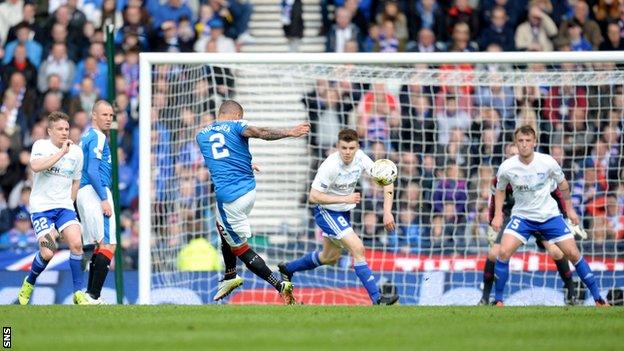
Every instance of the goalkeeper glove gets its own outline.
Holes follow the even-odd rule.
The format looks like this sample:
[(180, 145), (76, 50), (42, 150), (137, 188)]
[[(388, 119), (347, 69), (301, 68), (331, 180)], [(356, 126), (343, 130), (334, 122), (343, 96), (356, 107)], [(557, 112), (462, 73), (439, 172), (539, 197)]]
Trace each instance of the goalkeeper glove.
[(487, 240), (490, 246), (494, 244), (498, 235), (498, 233), (490, 226), (488, 226), (487, 233)]
[(575, 236), (576, 237), (582, 240), (584, 240), (588, 238), (588, 234), (587, 233), (580, 225), (580, 224), (575, 225), (568, 219), (567, 218), (567, 223), (569, 227)]

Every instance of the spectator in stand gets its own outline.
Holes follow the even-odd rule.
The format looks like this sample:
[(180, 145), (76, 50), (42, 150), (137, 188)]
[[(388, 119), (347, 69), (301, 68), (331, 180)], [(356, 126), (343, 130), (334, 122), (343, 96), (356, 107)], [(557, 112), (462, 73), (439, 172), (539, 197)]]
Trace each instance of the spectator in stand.
[(9, 194), (15, 185), (22, 179), (24, 175), (24, 171), (16, 159), (12, 159), (7, 151), (0, 151), (0, 190), (5, 194)]
[(452, 130), (456, 128), (466, 132), (470, 127), (471, 123), (470, 115), (465, 111), (458, 109), (457, 100), (453, 94), (447, 94), (445, 98), (443, 108), (436, 111), (434, 120), (438, 134), (437, 137), (437, 145), (446, 146), (449, 142)]
[(7, 36), (10, 28), (15, 25), (19, 23), (23, 20), (23, 16), (22, 9), (24, 5), (24, 0), (8, 0), (0, 4), (0, 47), (4, 46), (7, 42)]
[[(433, 150), (434, 130), (433, 111), (431, 104), (430, 97), (422, 93), (422, 87), (417, 84), (411, 84), (404, 87), (400, 96), (402, 121), (401, 124), (401, 142), (400, 149), (404, 151), (409, 151), (418, 153), (422, 152), (431, 153)], [(415, 81), (417, 83), (417, 76)]]
[(115, 28), (122, 28), (124, 21), (123, 16), (121, 12), (116, 9), (116, 0), (103, 0), (102, 3), (101, 9), (99, 12), (99, 16), (93, 19), (94, 25), (99, 28), (104, 28), (109, 24), (115, 25)]
[(618, 19), (620, 11), (620, 9), (623, 5), (622, 1), (614, 0), (599, 0), (591, 2), (593, 3), (592, 9), (593, 17), (599, 25), (603, 33), (607, 33), (607, 25), (612, 22)]
[(328, 33), (326, 44), (326, 52), (344, 52), (346, 42), (353, 40), (358, 40), (360, 35), (358, 27), (351, 22), (351, 18), (352, 14), (345, 8), (337, 8), (335, 13), (336, 23), (331, 28)]
[(16, 47), (21, 44), (25, 47), (28, 60), (37, 68), (41, 62), (42, 54), (43, 50), (41, 44), (31, 38), (35, 35), (31, 30), (29, 24), (25, 22), (20, 22), (16, 29), (16, 39), (6, 44), (3, 64), (5, 65), (12, 61)]
[(595, 142), (597, 131), (593, 123), (588, 123), (587, 114), (587, 109), (578, 107), (572, 110), (568, 118), (563, 124), (563, 129), (554, 131), (551, 136), (551, 144), (562, 146), (564, 151), (567, 156), (572, 158), (573, 161), (580, 161), (588, 155), (591, 145)]
[(470, 5), (468, 0), (453, 0), (453, 6), (448, 9), (446, 20), (446, 31), (442, 33), (437, 33), (441, 39), (448, 40), (450, 34), (454, 31), (457, 24), (464, 23), (468, 26), (468, 32), (473, 34), (467, 40), (475, 36), (480, 30), (479, 14), (477, 10), (473, 9)]
[(106, 99), (108, 94), (107, 89), (108, 84), (107, 67), (102, 65), (98, 64), (97, 59), (92, 56), (88, 56), (84, 61), (79, 64), (74, 78), (71, 90), (71, 95), (76, 97), (80, 92), (80, 84), (85, 77), (89, 77), (94, 81), (95, 91), (101, 98)]
[(398, 211), (399, 215), (396, 230), (390, 233), (388, 239), (388, 246), (397, 252), (408, 253), (419, 253), (424, 246), (424, 239), (423, 237), (424, 231), (418, 218), (418, 212), (409, 206), (401, 206)]
[[(198, 40), (195, 44), (194, 51), (201, 52), (206, 52), (207, 48), (209, 48), (208, 43), (209, 41), (213, 41), (215, 45), (214, 50), (217, 50), (213, 52), (223, 53), (236, 52), (237, 50), (235, 42), (230, 38), (224, 35), (224, 23), (219, 17), (210, 21), (209, 25), (211, 29), (209, 39), (205, 37), (203, 41)], [(200, 47), (201, 44), (205, 45), (202, 47)]]
[(408, 3), (407, 18), (409, 18), (408, 24), (409, 38), (413, 41), (419, 40), (419, 33), (424, 29), (430, 30), (433, 33), (441, 34), (446, 30), (445, 26), (446, 24), (444, 16), (445, 16), (437, 2), (434, 0), (421, 0), (419, 1), (409, 1)]
[[(493, 10), (498, 7), (502, 7), (504, 9), (507, 16), (507, 24), (511, 30), (515, 29), (519, 23), (519, 17), (526, 16), (526, 6), (528, 1), (524, 0), (523, 1), (501, 0), (483, 0), (481, 3), (482, 23), (486, 25), (490, 24), (493, 16)], [(547, 0), (549, 4), (551, 2)], [(532, 2), (536, 4), (536, 1)], [(551, 9), (552, 11), (552, 4)]]
[(418, 41), (415, 43), (412, 42), (408, 43), (407, 50), (413, 52), (436, 52), (443, 51), (444, 49), (443, 45), (438, 45), (435, 35), (433, 31), (427, 28), (422, 28), (418, 33)]
[(618, 196), (613, 193), (607, 196), (606, 211), (606, 215), (607, 237), (612, 240), (620, 240), (624, 239), (624, 208), (618, 200)]
[(575, 86), (573, 81), (561, 86), (557, 86), (551, 87), (547, 97), (543, 100), (542, 117), (551, 123), (555, 130), (560, 129), (558, 125), (568, 118), (573, 110), (577, 108), (587, 108), (587, 95), (585, 87), (581, 86)]
[(501, 47), (503, 51), (515, 51), (515, 45), (513, 31), (513, 27), (508, 26), (508, 17), (504, 7), (500, 6), (495, 6), (491, 13), (490, 25), (482, 30), (477, 41), (480, 50), (485, 50), (492, 44), (497, 44)]
[(466, 181), (462, 179), (461, 171), (458, 166), (450, 163), (446, 168), (444, 178), (439, 181), (433, 196), (433, 208), (432, 231), (431, 240), (435, 243), (447, 246), (444, 242), (450, 242), (461, 243), (464, 239), (466, 217), (467, 187)]
[(445, 168), (444, 175), (437, 183), (433, 196), (433, 205), (434, 213), (441, 214), (444, 210), (444, 205), (447, 203), (452, 203), (455, 207), (457, 215), (464, 216), (466, 213), (466, 202), (468, 198), (467, 188), (467, 184), (463, 177), (462, 173), (459, 166), (450, 162)]
[(405, 43), (408, 41), (409, 37), (407, 25), (407, 20), (405, 15), (400, 9), (397, 2), (394, 0), (386, 0), (383, 5), (383, 9), (376, 17), (376, 22), (378, 26), (382, 27), (382, 28), (386, 26), (385, 22), (389, 21), (392, 22), (396, 36), (396, 37), (400, 42)]
[(301, 0), (283, 0), (282, 5), (281, 20), (285, 36), (289, 43), (289, 52), (299, 52), (302, 39), (304, 35), (303, 5)]
[(10, 42), (16, 39), (16, 31), (20, 26), (22, 22), (27, 23), (34, 34), (36, 40), (41, 37), (41, 32), (42, 28), (40, 26), (36, 21), (35, 14), (36, 16), (36, 8), (35, 4), (27, 2), (24, 5), (22, 9), (22, 18), (20, 22), (14, 25), (9, 29), (8, 34), (6, 38), (6, 43)]
[(253, 11), (253, 4), (248, 0), (227, 0), (226, 3), (232, 18), (232, 24), (227, 33), (229, 37), (236, 38), (237, 44), (244, 44), (253, 43), (257, 40), (249, 33), (249, 24)]
[(502, 148), (501, 143), (498, 142), (496, 132), (491, 129), (485, 129), (481, 134), (481, 138), (478, 143), (473, 143), (470, 154), (471, 154), (471, 169), (470, 173), (473, 174), (481, 166), (489, 166), (494, 167), (500, 165), (503, 160), (501, 156), (503, 151)]
[[(143, 14), (140, 7), (136, 6), (128, 6), (124, 11), (124, 19), (123, 26), (120, 27), (116, 33), (115, 38), (115, 42), (117, 45), (121, 45), (126, 37), (133, 35), (137, 37), (139, 46), (143, 50), (147, 50), (149, 47), (149, 30), (144, 21)], [(204, 5), (204, 6), (209, 8), (208, 6)]]
[(510, 131), (515, 129), (516, 125), (515, 116), (516, 109), (515, 102), (515, 95), (512, 87), (508, 85), (503, 84), (502, 76), (497, 73), (491, 73), (488, 80), (489, 86), (479, 86), (475, 94), (474, 105), (492, 108), (497, 110), (502, 119), (503, 130)]
[[(37, 101), (37, 94), (35, 89), (29, 89), (26, 85), (25, 77), (21, 72), (15, 71), (9, 78), (8, 86), (4, 93), (10, 92), (14, 101), (5, 106), (0, 108), (0, 112), (4, 112), (8, 114), (9, 124), (15, 122), (21, 125), (26, 121), (26, 127), (30, 126), (36, 106), (33, 102)], [(23, 128), (22, 133), (26, 132)]]
[(568, 26), (568, 37), (570, 41), (570, 51), (592, 51), (593, 49), (592, 45), (584, 38), (583, 33), (583, 28), (581, 24), (576, 20), (572, 20)]
[(478, 51), (478, 46), (475, 42), (470, 39), (471, 35), (470, 29), (468, 25), (464, 22), (457, 22), (453, 28), (452, 33), (452, 37), (451, 42), (447, 43), (447, 47), (448, 51), (453, 52), (473, 52)]
[(599, 25), (589, 17), (589, 6), (584, 0), (579, 0), (574, 4), (573, 17), (562, 22), (559, 28), (558, 40), (570, 41), (570, 38), (568, 28), (576, 21), (582, 28), (582, 32), (585, 38), (591, 45), (595, 49), (597, 49), (603, 40), (603, 39)]
[(66, 49), (66, 45), (62, 42), (53, 43), (50, 53), (40, 66), (37, 86), (40, 92), (46, 92), (48, 89), (48, 79), (51, 75), (55, 75), (62, 79), (60, 88), (63, 92), (67, 92), (70, 90), (76, 71), (75, 63), (69, 59)]
[(368, 32), (369, 27), (373, 22), (369, 22), (365, 16), (364, 11), (360, 5), (368, 0), (361, 1), (359, 0), (345, 0), (343, 7), (349, 11), (352, 15), (351, 22), (357, 26), (359, 30), (359, 33), (363, 34)]
[(30, 61), (27, 56), (26, 47), (25, 45), (20, 43), (15, 47), (13, 60), (1, 67), (0, 72), (2, 72), (2, 81), (9, 81), (12, 74), (17, 71), (22, 73), (26, 80), (27, 89), (35, 89), (37, 82), (37, 69)]
[(18, 254), (32, 253), (38, 251), (38, 243), (34, 231), (31, 226), (30, 215), (26, 208), (20, 207), (13, 212), (15, 212), (13, 228), (6, 232), (0, 235), (0, 250), (5, 249)]
[(54, 44), (59, 43), (63, 43), (66, 47), (66, 52), (69, 60), (71, 60), (75, 62), (79, 60), (83, 57), (83, 51), (84, 47), (80, 47), (74, 43), (68, 40), (68, 35), (67, 28), (59, 23), (55, 23), (51, 28), (51, 35), (52, 39), (46, 42), (44, 42), (45, 44), (43, 52), (43, 57), (46, 58), (48, 57)]
[(93, 80), (89, 77), (84, 77), (80, 84), (79, 94), (70, 98), (68, 110), (70, 116), (79, 111), (92, 111), (92, 107), (99, 98), (99, 97), (95, 90)]
[[(608, 38), (602, 42), (599, 47), (599, 51), (605, 51), (624, 50), (624, 40), (620, 32), (620, 28), (617, 22), (610, 22), (607, 26), (606, 37)], [(621, 6), (624, 8), (624, 5)]]
[(189, 20), (194, 20), (194, 16), (190, 8), (181, 0), (168, 0), (163, 4), (156, 4), (154, 8), (152, 23), (153, 28), (162, 28), (162, 25), (166, 22), (172, 21), (176, 26), (182, 17), (185, 17)]
[(400, 41), (396, 34), (394, 21), (386, 20), (381, 26), (381, 27), (376, 45), (375, 51), (382, 52), (394, 52), (403, 51), (405, 42)]
[[(373, 11), (377, 10), (372, 7), (377, 5), (371, 0), (353, 0), (353, 4), (346, 4), (351, 0), (321, 0), (320, 4), (321, 6), (321, 12), (322, 26), (319, 32), (319, 36), (323, 36), (329, 33), (332, 24), (329, 18), (328, 4), (333, 3), (335, 8), (344, 7), (349, 10), (352, 15), (358, 15), (351, 18), (355, 19), (362, 18), (353, 22), (360, 27), (361, 32), (367, 27), (361, 27), (361, 23), (366, 26), (373, 21), (374, 18)], [(357, 11), (353, 10), (357, 7)]]
[(553, 21), (539, 6), (534, 4), (529, 7), (528, 14), (528, 19), (517, 27), (515, 33), (515, 46), (518, 50), (535, 51), (553, 51), (553, 44), (550, 38), (557, 34), (557, 26)]

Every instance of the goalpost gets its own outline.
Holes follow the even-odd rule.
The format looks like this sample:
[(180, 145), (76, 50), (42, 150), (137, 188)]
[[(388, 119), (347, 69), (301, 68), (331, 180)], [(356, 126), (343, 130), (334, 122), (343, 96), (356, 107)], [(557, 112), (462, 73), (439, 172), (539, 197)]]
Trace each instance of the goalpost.
[[(331, 149), (339, 128), (350, 127), (360, 132), (362, 149), (374, 158), (390, 158), (399, 166), (394, 213), (398, 231), (387, 234), (383, 229), (380, 189), (364, 177), (358, 188), (364, 198), (351, 215), (355, 231), (364, 239), (369, 263), (383, 291), (397, 290), (403, 304), (476, 304), (480, 297), (482, 270), (489, 246), (487, 239), (487, 206), (491, 181), (515, 127), (527, 123), (538, 127), (538, 149), (551, 154), (560, 162), (573, 189), (573, 201), (590, 236), (578, 244), (599, 279), (602, 292), (624, 287), (624, 187), (622, 133), (624, 114), (624, 52), (489, 52), (485, 53), (311, 54), (198, 54), (140, 53), (140, 202), (139, 295), (137, 303), (211, 303), (222, 272), (213, 267), (221, 261), (218, 235), (214, 226), (214, 196), (202, 158), (195, 145), (195, 133), (213, 120), (216, 109), (223, 99), (239, 100), (251, 125), (288, 128), (308, 119), (314, 127), (309, 138), (250, 142), (251, 154), (261, 170), (257, 175), (257, 199), (250, 220), (254, 237), (249, 241), (271, 267), (322, 247), (322, 239), (314, 223), (307, 193), (317, 167)], [(552, 261), (532, 241), (512, 257), (506, 304), (563, 304), (562, 284)], [(346, 253), (337, 265), (295, 274), (295, 297), (306, 304), (366, 304), (369, 299), (352, 271), (352, 265)], [(246, 284), (225, 303), (278, 303), (277, 293), (266, 283), (238, 265)], [(190, 260), (211, 267), (199, 272), (184, 268), (180, 252), (191, 242), (210, 242), (215, 249)]]

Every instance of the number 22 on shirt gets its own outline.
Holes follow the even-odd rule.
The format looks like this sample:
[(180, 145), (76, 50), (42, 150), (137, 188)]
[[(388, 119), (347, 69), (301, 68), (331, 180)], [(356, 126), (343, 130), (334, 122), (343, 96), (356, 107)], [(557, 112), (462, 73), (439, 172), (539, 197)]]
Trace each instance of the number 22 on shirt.
[(211, 149), (212, 148), (213, 159), (219, 159), (231, 156), (230, 155), (229, 150), (225, 146), (225, 136), (221, 133), (215, 133), (209, 137), (209, 141), (212, 143)]

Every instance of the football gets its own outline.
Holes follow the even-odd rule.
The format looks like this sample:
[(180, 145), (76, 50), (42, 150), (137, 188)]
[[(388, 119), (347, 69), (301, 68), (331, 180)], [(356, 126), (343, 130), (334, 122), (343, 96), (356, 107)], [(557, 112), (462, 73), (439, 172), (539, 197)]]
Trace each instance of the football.
[(382, 186), (392, 184), (396, 180), (398, 172), (397, 168), (394, 162), (388, 159), (378, 159), (374, 164), (372, 170), (372, 174), (374, 181), (378, 184)]

